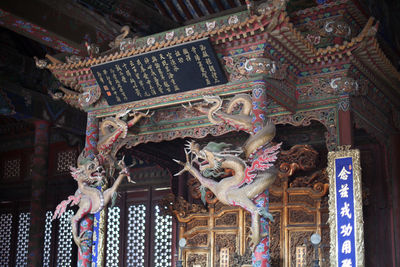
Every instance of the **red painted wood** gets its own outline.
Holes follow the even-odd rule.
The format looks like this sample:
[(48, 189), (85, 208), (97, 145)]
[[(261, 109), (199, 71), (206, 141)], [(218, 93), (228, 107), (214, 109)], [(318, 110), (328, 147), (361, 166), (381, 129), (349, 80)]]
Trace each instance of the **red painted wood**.
[(339, 123), (339, 135), (340, 145), (353, 145), (352, 125), (351, 121), (351, 117), (350, 110), (344, 111), (340, 110), (338, 111)]

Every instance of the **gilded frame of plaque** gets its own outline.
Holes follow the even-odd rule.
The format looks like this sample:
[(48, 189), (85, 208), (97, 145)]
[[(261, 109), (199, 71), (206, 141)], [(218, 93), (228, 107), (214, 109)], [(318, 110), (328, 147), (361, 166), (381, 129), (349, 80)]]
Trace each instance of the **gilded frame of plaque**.
[(330, 241), (330, 264), (332, 267), (337, 266), (355, 266), (359, 267), (364, 266), (364, 240), (362, 202), (361, 173), (360, 156), (359, 150), (346, 147), (339, 147), (339, 151), (332, 151), (328, 153), (329, 194), (329, 209)]

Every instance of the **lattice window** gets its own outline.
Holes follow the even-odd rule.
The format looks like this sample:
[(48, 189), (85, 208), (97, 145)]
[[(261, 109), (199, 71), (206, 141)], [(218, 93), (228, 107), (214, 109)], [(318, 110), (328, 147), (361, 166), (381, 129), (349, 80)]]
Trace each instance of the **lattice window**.
[(60, 173), (63, 172), (68, 172), (70, 166), (75, 166), (76, 164), (77, 156), (77, 151), (75, 150), (69, 150), (71, 151), (67, 151), (59, 152), (57, 155), (57, 166), (56, 171)]
[(52, 211), (47, 211), (46, 214), (46, 219), (44, 237), (44, 242), (43, 261), (43, 265), (44, 267), (48, 267), (50, 263), (51, 246), (52, 228), (52, 215), (53, 215)]
[(107, 224), (107, 247), (106, 256), (107, 254), (106, 262), (106, 266), (115, 267), (119, 267), (119, 242), (120, 238), (119, 234), (120, 228), (120, 207), (113, 207), (108, 209)]
[(16, 261), (16, 266), (27, 266), (28, 246), (29, 239), (30, 219), (30, 214), (29, 212), (19, 213), (18, 234)]
[(0, 214), (0, 262), (0, 266), (8, 266), (10, 254), (11, 239), (12, 219), (12, 214)]
[(59, 240), (58, 239), (57, 260), (57, 266), (71, 266), (72, 241), (71, 223), (70, 222), (73, 215), (73, 210), (69, 210), (62, 214), (62, 215), (59, 221), (59, 230), (58, 234)]
[(229, 267), (229, 248), (221, 248), (220, 253), (220, 267)]
[(129, 207), (128, 214), (128, 229), (127, 252), (127, 266), (137, 267), (144, 266), (145, 241), (145, 227), (146, 209), (145, 205), (139, 204), (141, 205), (133, 205)]
[(157, 204), (154, 208), (155, 210), (155, 229), (154, 258), (154, 263), (156, 267), (164, 267), (171, 266), (171, 256), (172, 250), (171, 252), (172, 240), (172, 217), (168, 215), (160, 215), (160, 208)]
[(20, 169), (21, 161), (18, 157), (18, 159), (5, 160), (4, 163), (4, 178), (9, 179), (7, 178), (12, 178), (19, 177), (20, 175)]

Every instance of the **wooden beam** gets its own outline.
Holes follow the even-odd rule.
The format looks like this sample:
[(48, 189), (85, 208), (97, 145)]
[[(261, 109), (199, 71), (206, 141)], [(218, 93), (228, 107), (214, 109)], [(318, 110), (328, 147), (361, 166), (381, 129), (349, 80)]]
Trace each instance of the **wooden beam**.
[(181, 7), (187, 18), (188, 19), (190, 20), (194, 18), (188, 8), (185, 3), (186, 2), (182, 0), (178, 0), (178, 2)]
[(164, 16), (169, 17), (170, 17), (169, 13), (168, 12), (164, 6), (160, 1), (161, 0), (154, 0), (154, 2), (156, 6)]
[(198, 5), (197, 4), (195, 0), (189, 0), (194, 9), (198, 15), (200, 17), (204, 16), (203, 12), (202, 11)]
[(171, 0), (166, 0), (166, 3), (175, 17), (178, 22), (183, 22), (184, 20), (184, 18), (180, 15), (175, 6), (172, 2)]
[(210, 14), (211, 14), (215, 13), (214, 9), (212, 7), (208, 1), (209, 0), (202, 0), (202, 1)]

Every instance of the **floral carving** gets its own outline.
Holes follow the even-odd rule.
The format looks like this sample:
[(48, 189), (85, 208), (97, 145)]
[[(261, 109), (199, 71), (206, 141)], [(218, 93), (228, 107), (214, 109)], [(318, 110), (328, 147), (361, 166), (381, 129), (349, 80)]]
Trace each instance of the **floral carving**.
[(228, 24), (230, 25), (237, 24), (239, 21), (238, 17), (236, 16), (238, 15), (233, 15), (229, 17), (228, 20)]
[(281, 213), (279, 212), (276, 212), (272, 213), (274, 217), (274, 222), (270, 222), (270, 250), (271, 266), (280, 266), (281, 261), (280, 254), (280, 241), (281, 221)]
[[(296, 247), (299, 246), (303, 246), (305, 242), (305, 241), (309, 240), (312, 233), (310, 232), (291, 232), (290, 235), (290, 263), (293, 264), (296, 262)], [(306, 254), (306, 262), (307, 262), (306, 266), (312, 266), (313, 254), (314, 250), (310, 242), (307, 242), (306, 247), (307, 245)]]
[(194, 235), (194, 236), (187, 239), (187, 245), (190, 246), (196, 247), (201, 246), (206, 246), (208, 242), (208, 234), (206, 233), (201, 233)]
[(291, 209), (289, 213), (290, 222), (293, 223), (301, 223), (305, 224), (306, 223), (310, 223), (314, 224), (315, 222), (315, 214), (313, 213), (306, 212), (303, 210), (295, 210)]
[(195, 265), (203, 267), (207, 267), (207, 255), (203, 254), (200, 254), (190, 253), (187, 258), (187, 266), (189, 266), (191, 267)]
[(165, 36), (165, 39), (168, 41), (172, 40), (174, 37), (174, 31), (170, 31), (172, 32), (167, 32)]
[(220, 218), (216, 219), (215, 224), (217, 226), (223, 226), (221, 225), (228, 226), (236, 226), (237, 224), (237, 217), (236, 213), (227, 213), (223, 215)]
[(189, 27), (185, 28), (185, 30), (186, 36), (190, 36), (194, 34), (195, 32), (193, 27)]
[(206, 25), (207, 31), (211, 31), (215, 29), (216, 23), (216, 21), (211, 21), (213, 22), (206, 22)]
[(206, 226), (208, 225), (208, 221), (206, 220), (196, 219), (194, 219), (189, 222), (188, 222), (186, 226), (186, 230), (188, 231), (196, 227), (202, 226)]

